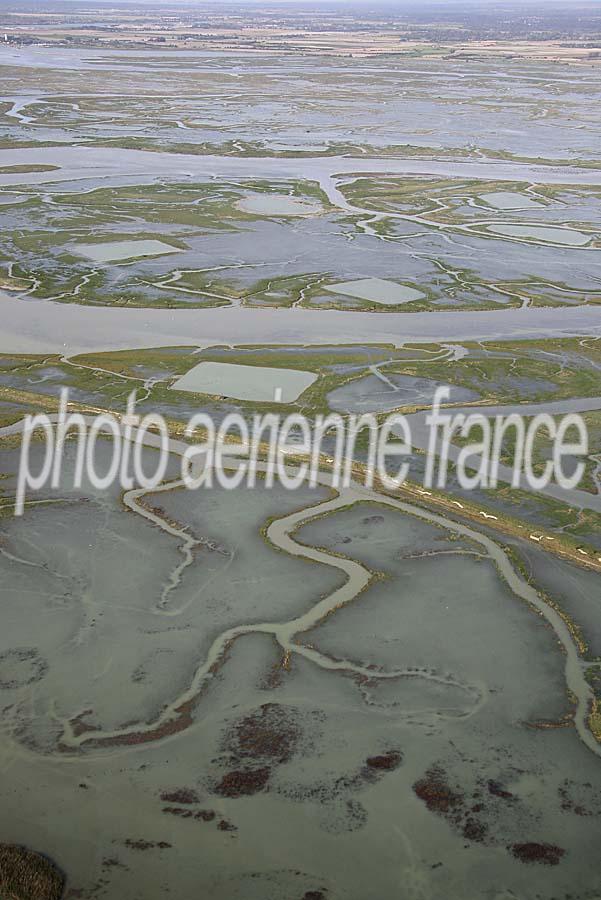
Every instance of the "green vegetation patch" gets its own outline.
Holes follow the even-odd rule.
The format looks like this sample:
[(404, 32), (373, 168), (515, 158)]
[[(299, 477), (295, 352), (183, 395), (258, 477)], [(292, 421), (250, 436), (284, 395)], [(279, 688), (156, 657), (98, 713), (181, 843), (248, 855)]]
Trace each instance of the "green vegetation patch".
[(471, 353), (460, 359), (430, 359), (407, 363), (396, 362), (386, 367), (385, 372), (428, 378), (447, 384), (459, 386), (478, 392), (484, 401), (491, 403), (513, 403), (601, 396), (601, 367), (597, 368), (597, 363), (601, 363), (601, 343), (576, 339), (559, 339), (546, 341), (527, 341), (512, 343), (493, 342), (479, 345), (470, 343), (464, 345)]

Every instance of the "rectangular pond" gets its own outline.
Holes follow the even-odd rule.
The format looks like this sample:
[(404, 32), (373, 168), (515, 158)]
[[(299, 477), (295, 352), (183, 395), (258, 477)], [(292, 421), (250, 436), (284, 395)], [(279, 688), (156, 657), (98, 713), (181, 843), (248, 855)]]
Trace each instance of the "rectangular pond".
[(363, 279), (338, 283), (325, 286), (323, 287), (330, 292), (386, 305), (395, 305), (410, 302), (424, 297), (423, 293), (411, 287), (396, 282), (378, 278)]
[(524, 209), (533, 208), (540, 208), (542, 204), (531, 199), (518, 192), (500, 191), (481, 194), (479, 199), (484, 201), (495, 209), (504, 210)]
[(239, 400), (288, 403), (296, 400), (318, 377), (314, 373), (300, 370), (260, 366), (252, 366), (206, 361), (200, 363), (181, 377), (172, 385), (170, 389), (222, 396)]
[(487, 227), (489, 231), (499, 235), (530, 240), (537, 240), (574, 247), (587, 245), (591, 239), (590, 235), (568, 228), (538, 225), (511, 225), (491, 225)]
[(159, 240), (147, 239), (138, 240), (134, 239), (99, 243), (75, 244), (72, 250), (77, 254), (99, 263), (123, 261), (143, 257), (157, 256), (182, 251)]

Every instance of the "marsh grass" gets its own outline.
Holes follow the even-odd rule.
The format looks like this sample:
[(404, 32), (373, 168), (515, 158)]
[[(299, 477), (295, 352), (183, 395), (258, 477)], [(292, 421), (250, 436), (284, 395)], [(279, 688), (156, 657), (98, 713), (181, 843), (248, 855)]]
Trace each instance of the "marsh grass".
[(26, 848), (15, 845), (0, 844), (0, 900), (59, 900), (63, 895), (65, 880), (63, 875), (51, 861), (45, 857)]

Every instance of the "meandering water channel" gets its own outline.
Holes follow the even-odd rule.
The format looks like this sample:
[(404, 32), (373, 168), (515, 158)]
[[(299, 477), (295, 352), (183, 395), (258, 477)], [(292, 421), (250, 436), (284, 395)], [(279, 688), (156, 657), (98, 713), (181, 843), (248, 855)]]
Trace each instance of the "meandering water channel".
[[(488, 697), (478, 685), (468, 685), (430, 670), (400, 669), (392, 671), (364, 667), (347, 660), (335, 660), (302, 643), (300, 638), (326, 617), (357, 598), (370, 584), (373, 574), (360, 562), (298, 543), (293, 536), (300, 527), (318, 516), (326, 515), (358, 502), (369, 502), (387, 505), (406, 515), (414, 516), (448, 530), (477, 544), (492, 562), (512, 592), (539, 612), (554, 631), (565, 652), (565, 677), (567, 686), (575, 698), (574, 725), (581, 740), (596, 756), (601, 756), (601, 747), (587, 726), (587, 719), (593, 698), (576, 645), (564, 620), (516, 570), (505, 552), (494, 540), (472, 528), (435, 513), (354, 483), (331, 498), (277, 519), (267, 527), (266, 538), (278, 549), (295, 556), (332, 566), (343, 572), (346, 579), (344, 584), (316, 602), (309, 610), (291, 620), (237, 625), (224, 631), (214, 640), (208, 652), (197, 668), (188, 686), (165, 706), (152, 721), (135, 722), (115, 731), (87, 731), (76, 735), (66, 722), (62, 743), (64, 750), (76, 753), (84, 748), (92, 750), (117, 746), (123, 748), (157, 740), (190, 727), (189, 711), (210, 683), (214, 673), (224, 661), (227, 649), (236, 639), (251, 633), (271, 634), (286, 655), (298, 654), (322, 668), (357, 678), (421, 678), (438, 681), (463, 690), (471, 701), (470, 716)], [(187, 532), (143, 503), (145, 495), (157, 493), (157, 488), (128, 490), (123, 497), (124, 505), (180, 542), (182, 561), (168, 579), (155, 612), (159, 615), (178, 613), (168, 609), (168, 594), (176, 587), (189, 560), (194, 541)], [(169, 451), (181, 456), (189, 446), (181, 441), (169, 440)], [(176, 479), (162, 485), (158, 490), (163, 492), (183, 488), (182, 480)], [(146, 446), (157, 448), (160, 444), (159, 436), (146, 433), (143, 440)], [(23, 428), (22, 422), (0, 429), (0, 436), (17, 433)], [(318, 482), (331, 490), (331, 476), (322, 472)], [(236, 460), (225, 460), (225, 465), (236, 466)]]

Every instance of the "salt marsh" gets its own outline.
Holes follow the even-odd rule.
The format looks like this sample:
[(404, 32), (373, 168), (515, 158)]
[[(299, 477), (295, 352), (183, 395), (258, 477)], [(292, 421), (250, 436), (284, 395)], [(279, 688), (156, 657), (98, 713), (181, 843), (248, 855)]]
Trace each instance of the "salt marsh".
[[(21, 518), (10, 515), (19, 462), (20, 416), (55, 407), (60, 387), (68, 386), (74, 411), (122, 410), (135, 388), (139, 411), (169, 415), (174, 434), (195, 411), (210, 414), (217, 425), (232, 410), (250, 418), (275, 402), (307, 412), (377, 412), (427, 406), (437, 385), (450, 382), (456, 411), (598, 413), (601, 331), (600, 69), (584, 55), (577, 69), (547, 60), (464, 58), (453, 48), (424, 59), (402, 39), (391, 53), (374, 57), (268, 50), (247, 30), (243, 52), (216, 38), (209, 49), (106, 48), (100, 10), (87, 47), (4, 43), (0, 105), (0, 280), (3, 315), (0, 342), (1, 475), (0, 764), (7, 777), (0, 789), (1, 838), (48, 854), (66, 874), (68, 898), (260, 900), (591, 898), (599, 894), (601, 683), (597, 566), (589, 552), (601, 512), (599, 492), (461, 494), (452, 480), (439, 500), (411, 488), (412, 503), (355, 484), (337, 496), (325, 471), (316, 488), (273, 488), (184, 490), (179, 475), (184, 444), (174, 440), (164, 485), (152, 490), (69, 486), (78, 458), (69, 440), (62, 483), (33, 497)], [(424, 412), (410, 417), (414, 448), (425, 449)], [(147, 433), (141, 458), (151, 470), (158, 435)], [(554, 543), (571, 548), (570, 561), (544, 551)], [(42, 470), (42, 441), (32, 444), (33, 470)], [(355, 39), (353, 16), (345, 14), (344, 41)], [(107, 443), (100, 440), (99, 470), (109, 467)]]

